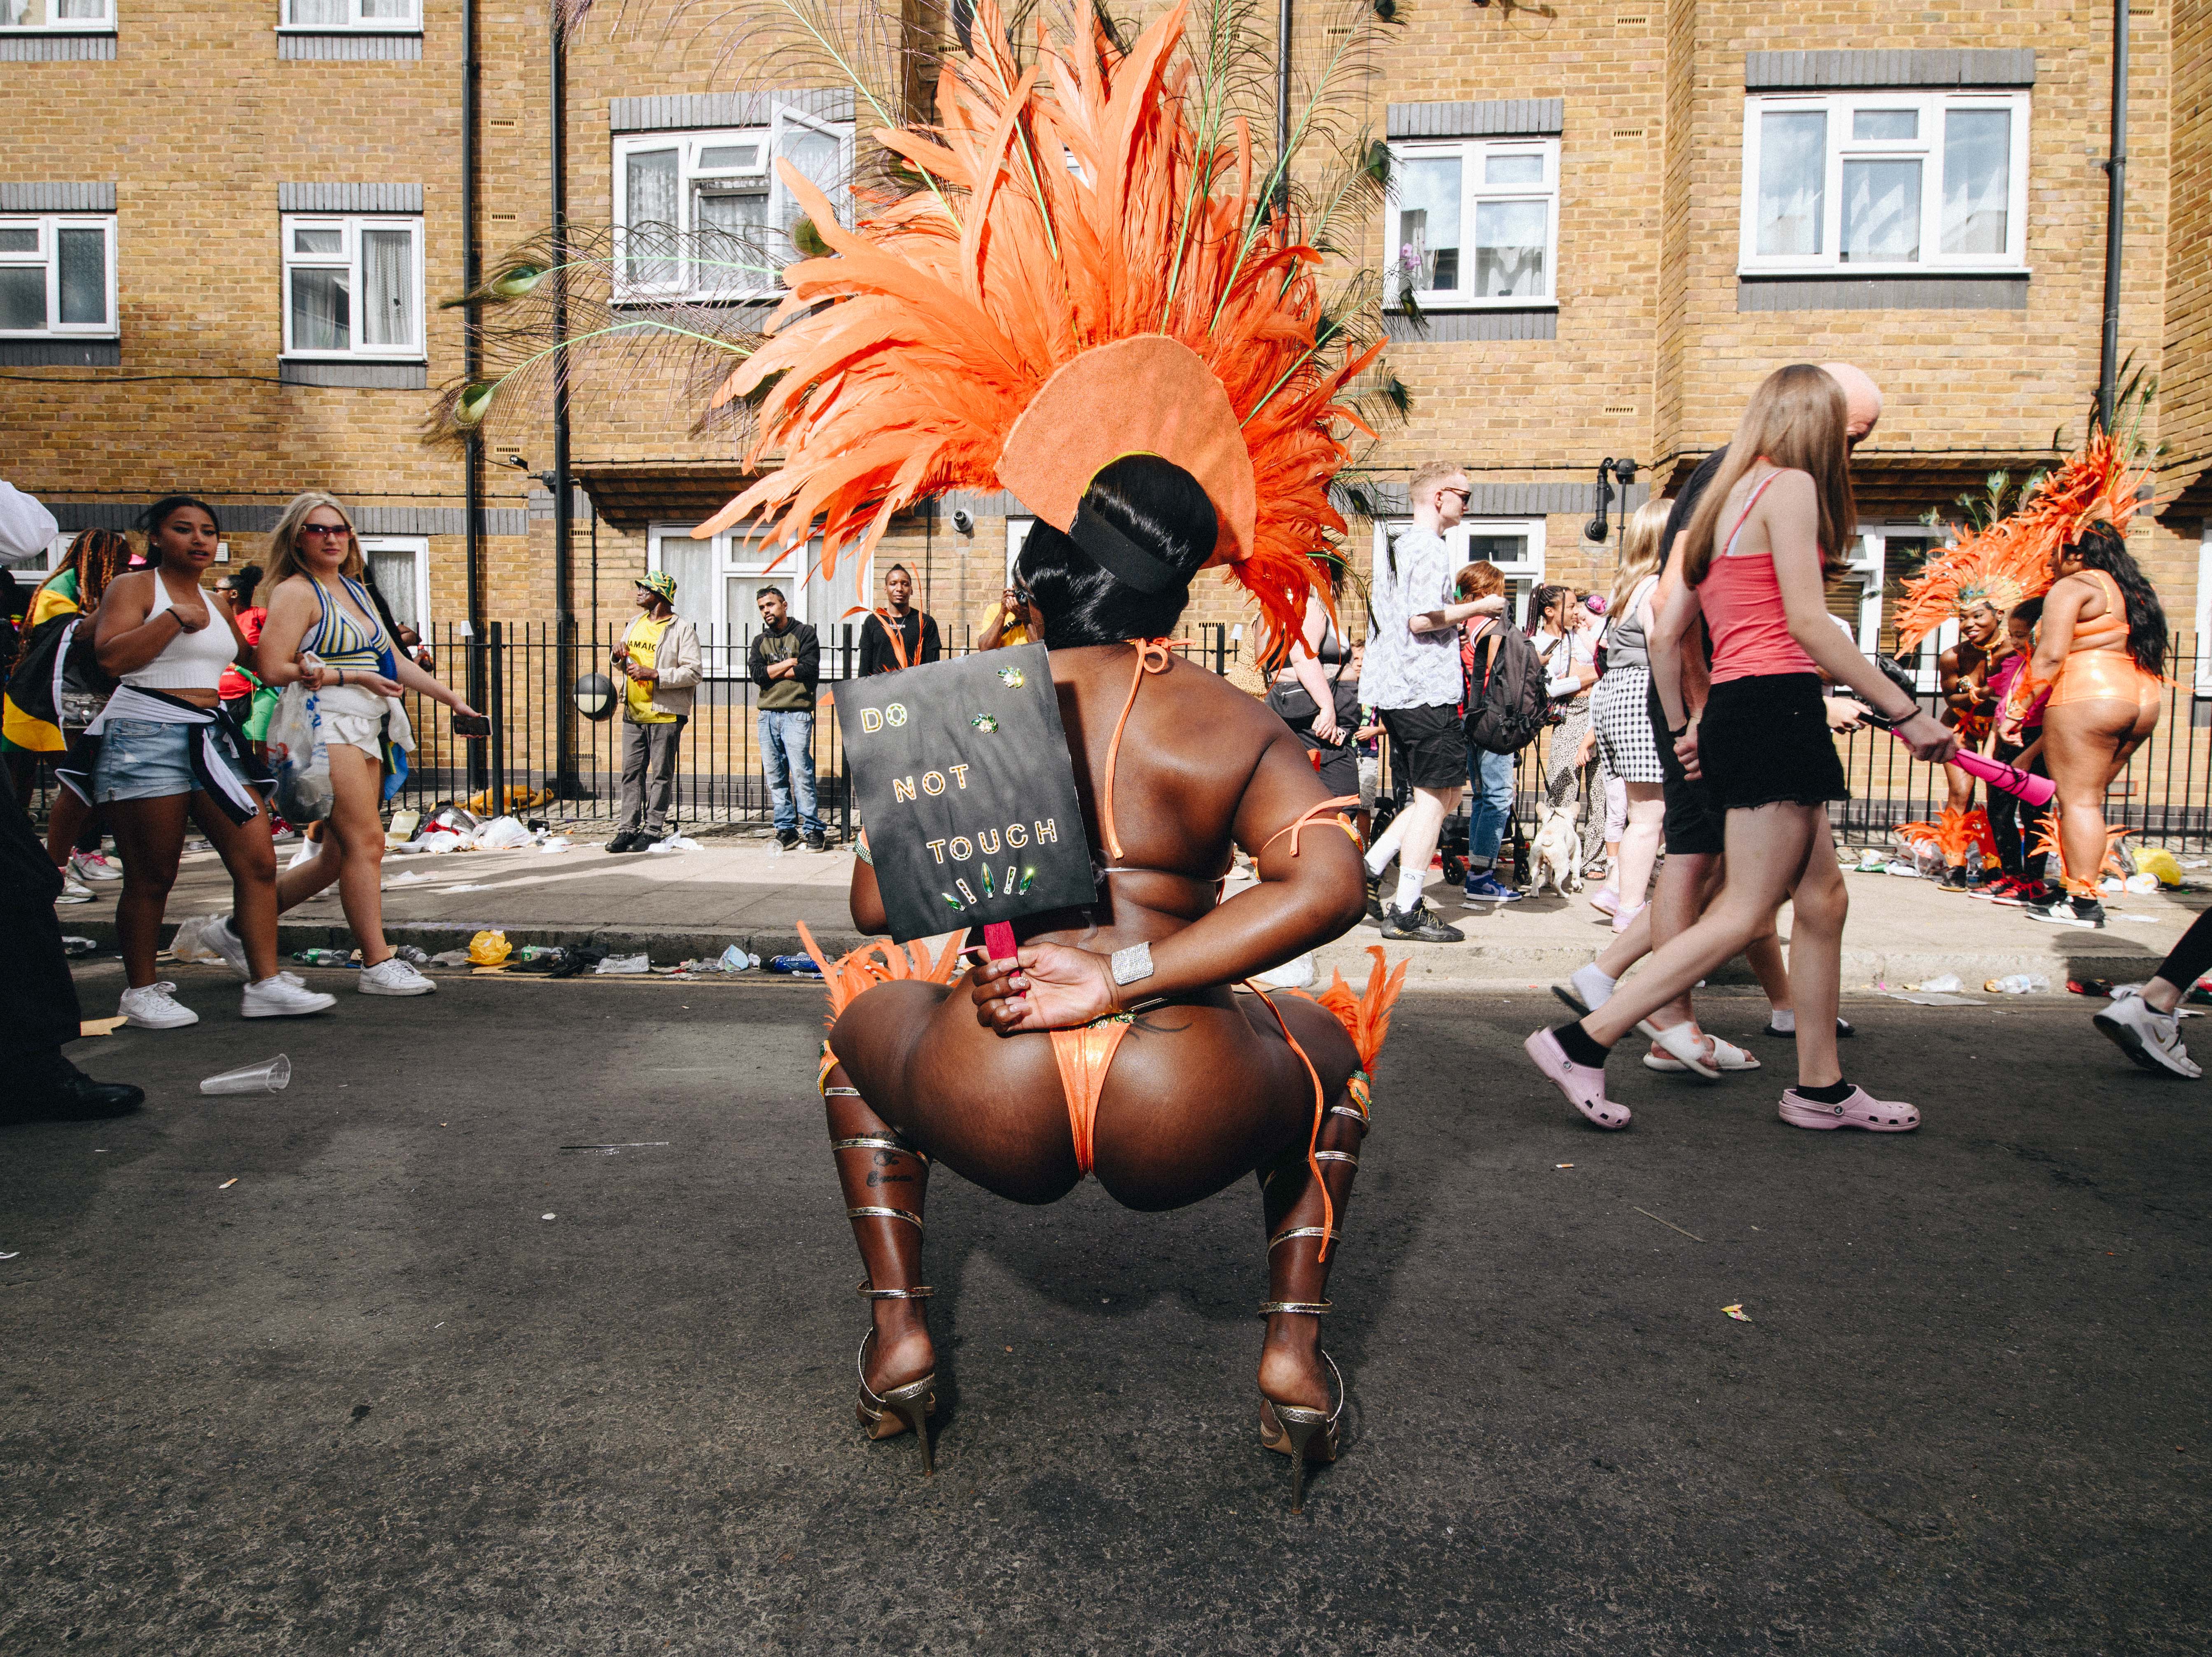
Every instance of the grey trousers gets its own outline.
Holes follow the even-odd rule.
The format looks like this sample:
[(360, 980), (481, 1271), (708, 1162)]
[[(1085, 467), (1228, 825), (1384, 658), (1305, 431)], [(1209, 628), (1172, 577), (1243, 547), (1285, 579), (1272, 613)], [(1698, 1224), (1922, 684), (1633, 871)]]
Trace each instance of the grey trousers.
[(686, 720), (641, 725), (623, 719), (623, 768), (617, 833), (644, 831), (657, 840), (665, 835), (672, 804), (680, 735)]

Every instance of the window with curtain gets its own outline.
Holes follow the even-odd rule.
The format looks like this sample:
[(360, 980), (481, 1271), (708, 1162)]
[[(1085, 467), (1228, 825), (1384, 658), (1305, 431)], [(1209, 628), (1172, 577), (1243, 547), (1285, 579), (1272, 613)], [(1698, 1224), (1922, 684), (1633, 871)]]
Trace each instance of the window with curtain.
[(285, 349), (287, 355), (419, 359), (422, 353), (422, 224), (418, 218), (287, 215), (283, 222), (286, 294)]
[(1746, 274), (1849, 270), (1853, 275), (1952, 270), (2014, 271), (2024, 268), (2027, 94), (1892, 92), (1756, 96), (1747, 100), (1741, 270)]
[(395, 29), (415, 30), (421, 27), (420, 0), (283, 0), (283, 21), (287, 27), (321, 31), (359, 29), (389, 33)]
[(412, 628), (427, 640), (427, 618), (422, 600), (428, 541), (418, 537), (360, 537), (362, 548), (377, 588), (389, 608), (395, 624)]
[(756, 300), (777, 293), (781, 268), (799, 256), (791, 233), (804, 212), (775, 173), (774, 162), (783, 159), (826, 194), (839, 214), (846, 213), (852, 130), (849, 124), (821, 123), (795, 111), (779, 109), (770, 127), (708, 131), (628, 133), (616, 139), (613, 172), (620, 301)]
[(1547, 305), (1553, 300), (1557, 232), (1559, 141), (1516, 138), (1407, 142), (1393, 144), (1395, 189), (1386, 214), (1386, 291), (1394, 301), (1409, 294), (1423, 307)]
[(112, 30), (114, 27), (114, 0), (0, 0), (0, 29), (70, 31)]
[(116, 334), (113, 251), (116, 223), (112, 216), (45, 215), (0, 218), (0, 335), (43, 337), (112, 337)]

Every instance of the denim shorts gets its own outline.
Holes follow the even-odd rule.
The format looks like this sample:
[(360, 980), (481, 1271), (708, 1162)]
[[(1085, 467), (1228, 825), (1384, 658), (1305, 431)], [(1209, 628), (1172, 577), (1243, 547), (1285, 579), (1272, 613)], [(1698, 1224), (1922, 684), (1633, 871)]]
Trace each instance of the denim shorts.
[(201, 734), (197, 725), (111, 719), (102, 728), (100, 749), (93, 780), (93, 792), (95, 803), (188, 795), (201, 786), (191, 762), (191, 744)]

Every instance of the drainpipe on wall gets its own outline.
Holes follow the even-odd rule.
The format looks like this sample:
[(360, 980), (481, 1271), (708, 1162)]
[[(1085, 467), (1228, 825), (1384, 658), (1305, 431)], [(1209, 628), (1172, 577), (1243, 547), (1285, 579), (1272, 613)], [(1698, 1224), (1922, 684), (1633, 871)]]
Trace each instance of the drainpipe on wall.
[(575, 768), (576, 711), (573, 696), (565, 693), (574, 679), (574, 619), (572, 592), (573, 483), (570, 474), (570, 382), (565, 344), (568, 330), (566, 267), (568, 261), (566, 176), (566, 45), (562, 11), (553, 9), (550, 42), (550, 155), (554, 276), (554, 395), (553, 406), (554, 580), (556, 604), (556, 683), (564, 693), (556, 697), (556, 774), (550, 783), (556, 799), (576, 798), (580, 792)]
[(2113, 418), (2117, 385), (2125, 190), (2127, 87), (2130, 30), (2129, 0), (2114, 0), (2113, 51), (2110, 155), (2104, 166), (2108, 176), (2107, 232), (2104, 283), (2104, 309), (2098, 404), (2100, 427), (2109, 432)]
[(1289, 150), (1290, 145), (1290, 107), (1291, 90), (1291, 49), (1293, 22), (1293, 0), (1279, 0), (1276, 128), (1279, 163), (1281, 171), (1276, 194), (1278, 210), (1287, 210), (1290, 190)]
[[(475, 293), (482, 282), (482, 252), (478, 233), (477, 188), (479, 167), (480, 81), (477, 0), (462, 0), (464, 78), (462, 98), (461, 209), (463, 234), (464, 292)], [(485, 700), (483, 664), (480, 646), (484, 622), (482, 586), (483, 489), (483, 449), (481, 432), (471, 429), (465, 439), (465, 552), (468, 633), (466, 692), (471, 706), (482, 709)], [(480, 309), (471, 302), (464, 312), (465, 385), (474, 385), (482, 377), (483, 361)], [(483, 786), (477, 774), (483, 762), (479, 744), (468, 744), (471, 794)]]

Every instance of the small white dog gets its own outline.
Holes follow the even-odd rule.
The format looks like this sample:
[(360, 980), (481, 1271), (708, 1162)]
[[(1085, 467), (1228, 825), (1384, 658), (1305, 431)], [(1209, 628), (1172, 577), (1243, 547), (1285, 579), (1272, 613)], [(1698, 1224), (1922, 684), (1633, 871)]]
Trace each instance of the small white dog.
[(1570, 803), (1549, 809), (1544, 816), (1538, 834), (1530, 844), (1531, 878), (1525, 893), (1531, 896), (1540, 894), (1548, 878), (1562, 897), (1583, 886), (1580, 839), (1576, 827), (1576, 807)]

